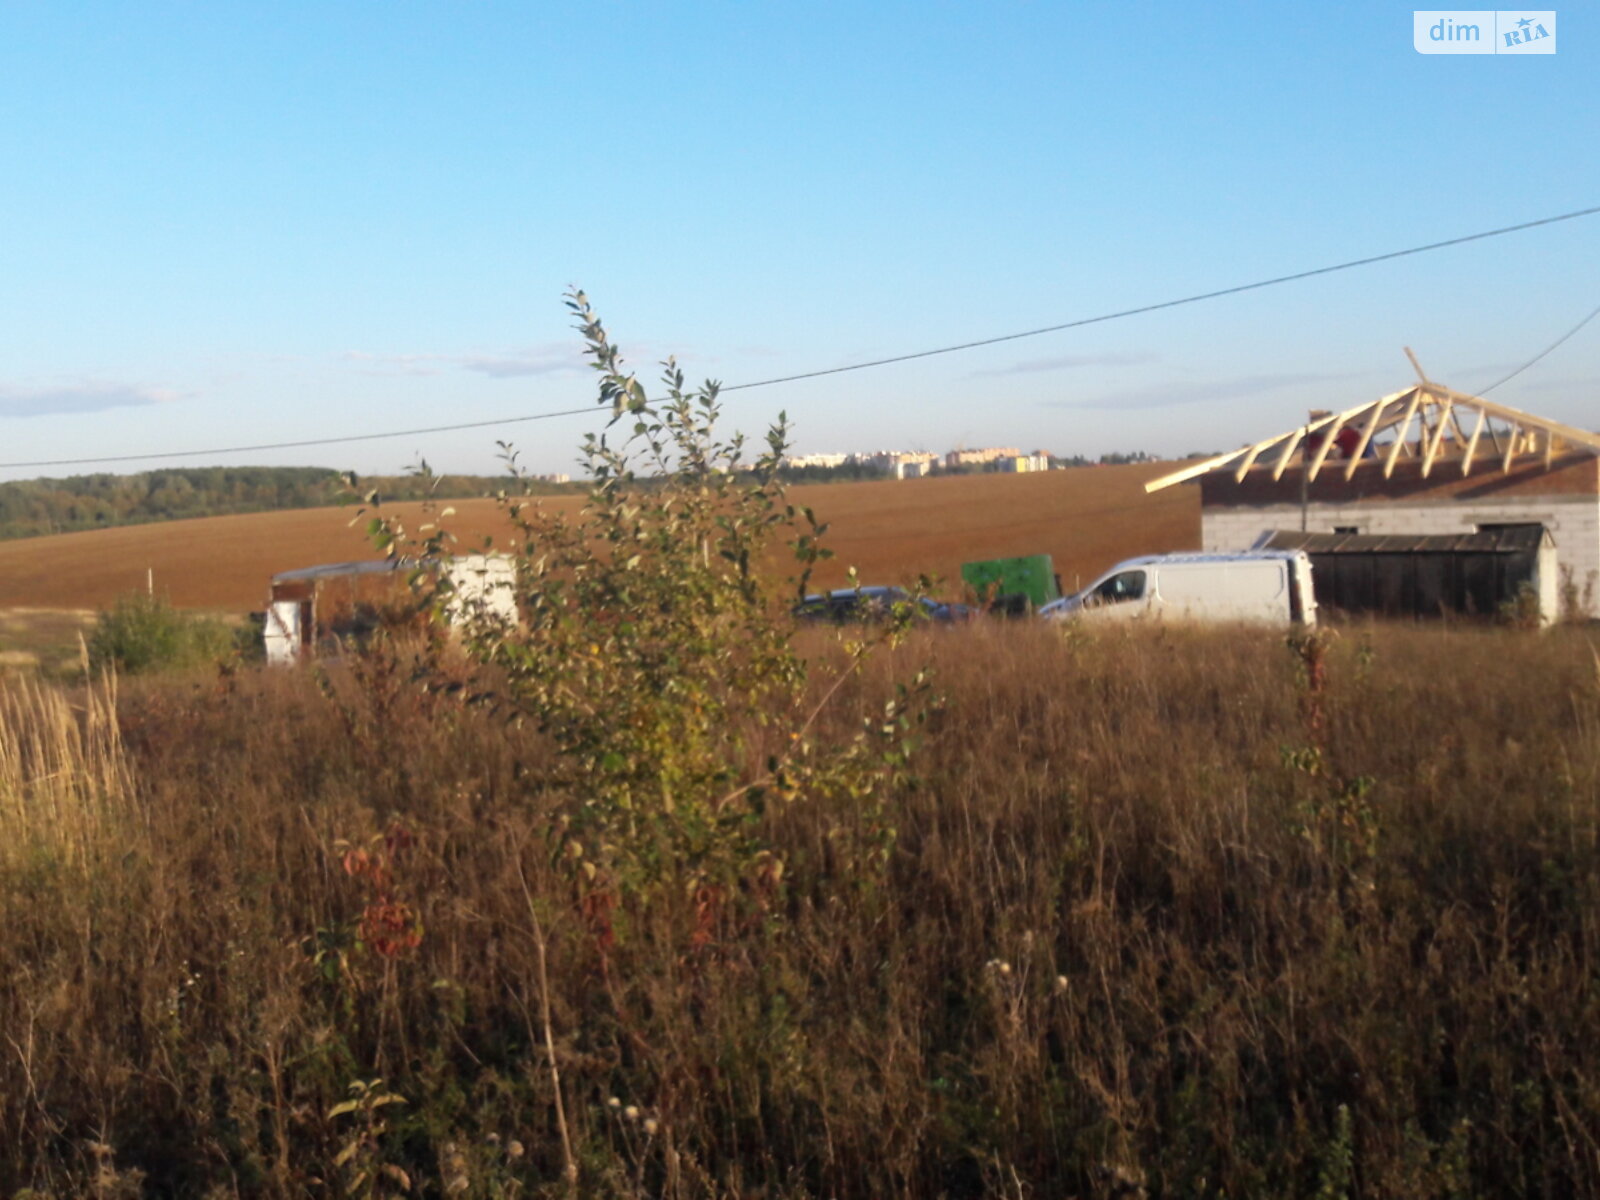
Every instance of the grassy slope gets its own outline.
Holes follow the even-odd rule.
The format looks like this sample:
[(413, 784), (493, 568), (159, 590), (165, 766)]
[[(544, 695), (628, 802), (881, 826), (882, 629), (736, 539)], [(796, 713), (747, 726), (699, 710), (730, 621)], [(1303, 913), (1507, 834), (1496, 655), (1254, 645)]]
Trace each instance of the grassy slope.
[[(994, 475), (797, 487), (790, 493), (795, 503), (810, 505), (833, 527), (827, 540), (839, 557), (818, 578), (819, 585), (842, 582), (844, 566), (854, 564), (866, 581), (899, 581), (926, 571), (956, 582), (963, 560), (1050, 552), (1066, 586), (1132, 554), (1197, 546), (1198, 504), (1193, 489), (1177, 488), (1146, 497), (1141, 484), (1169, 468), (1161, 463), (1129, 466), (1084, 468), (1034, 476)], [(272, 573), (318, 563), (376, 557), (362, 533), (348, 525), (354, 510), (318, 509), (191, 520), (0, 543), (0, 607), (75, 608), (106, 606), (120, 594), (145, 587), (147, 569), (153, 570), (157, 588), (180, 607), (240, 612), (261, 608)], [(505, 535), (504, 524), (491, 501), (457, 501), (450, 525), (467, 544), (487, 533)], [(564, 498), (544, 502), (556, 510), (573, 510), (580, 501)], [(416, 522), (417, 505), (398, 505), (396, 510)]]

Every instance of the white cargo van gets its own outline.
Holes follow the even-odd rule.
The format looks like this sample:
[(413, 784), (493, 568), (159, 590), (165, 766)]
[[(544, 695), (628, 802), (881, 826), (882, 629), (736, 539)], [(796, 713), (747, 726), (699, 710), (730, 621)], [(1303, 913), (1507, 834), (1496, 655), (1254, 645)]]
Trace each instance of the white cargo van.
[(1316, 608), (1309, 557), (1301, 551), (1253, 551), (1234, 553), (1188, 553), (1145, 556), (1121, 563), (1077, 593), (1039, 608), (1039, 616), (1049, 619), (1075, 617), (1105, 619), (1161, 618), (1200, 621), (1248, 621), (1283, 625), (1316, 623)]

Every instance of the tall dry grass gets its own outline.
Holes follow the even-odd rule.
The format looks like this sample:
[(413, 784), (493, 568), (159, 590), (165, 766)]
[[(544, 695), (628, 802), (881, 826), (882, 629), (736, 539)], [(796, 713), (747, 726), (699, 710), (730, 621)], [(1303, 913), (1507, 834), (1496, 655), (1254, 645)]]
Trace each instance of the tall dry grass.
[[(1293, 649), (1269, 633), (989, 627), (915, 637), (841, 689), (817, 736), (844, 741), (926, 662), (945, 700), (923, 726), (921, 749), (879, 802), (772, 807), (761, 831), (784, 864), (735, 898), (671, 887), (598, 900), (564, 862), (542, 739), (451, 688), (418, 689), (405, 656), (379, 654), (338, 670), (126, 685), (119, 701), (122, 748), (144, 835), (85, 824), (77, 871), (8, 856), (0, 890), (0, 1193), (214, 1195), (401, 1194), (488, 1196), (562, 1194), (569, 1145), (582, 1195), (677, 1196), (1567, 1196), (1600, 1194), (1600, 894), (1600, 679), (1585, 635), (1372, 627)], [(38, 690), (5, 717), (8, 741), (63, 722), (68, 697)], [(44, 819), (8, 806), (8, 844)]]
[(71, 701), (65, 693), (26, 674), (0, 676), (0, 856), (12, 869), (35, 857), (78, 870), (87, 869), (116, 836), (112, 827), (127, 816), (135, 795), (117, 724), (115, 678), (107, 676), (90, 684)]

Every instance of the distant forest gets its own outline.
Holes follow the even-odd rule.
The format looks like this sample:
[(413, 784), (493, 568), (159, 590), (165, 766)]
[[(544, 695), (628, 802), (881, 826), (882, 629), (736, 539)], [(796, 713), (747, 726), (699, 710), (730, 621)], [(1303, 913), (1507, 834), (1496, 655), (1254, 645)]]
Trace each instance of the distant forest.
[[(280, 467), (210, 467), (160, 470), (127, 475), (105, 473), (0, 483), (0, 540), (169, 520), (334, 505), (376, 489), (384, 499), (420, 499), (431, 490), (434, 497), (455, 499), (491, 495), (502, 489), (523, 491), (524, 483), (505, 477), (447, 475), (430, 478), (412, 475), (361, 478), (354, 489), (345, 475), (330, 468)], [(554, 494), (572, 490), (570, 486), (532, 482), (525, 486), (531, 493)]]

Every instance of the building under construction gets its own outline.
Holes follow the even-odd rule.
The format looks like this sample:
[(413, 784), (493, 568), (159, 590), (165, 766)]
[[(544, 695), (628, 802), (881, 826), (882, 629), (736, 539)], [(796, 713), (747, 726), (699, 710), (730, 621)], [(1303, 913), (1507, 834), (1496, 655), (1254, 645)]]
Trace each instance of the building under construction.
[(1579, 612), (1600, 616), (1600, 436), (1426, 381), (1340, 413), (1316, 413), (1298, 428), (1185, 467), (1145, 484), (1147, 492), (1197, 479), (1201, 492), (1202, 543), (1205, 550), (1240, 550), (1256, 545), (1265, 533), (1282, 530), (1344, 535), (1443, 536), (1521, 529), (1543, 529), (1553, 549), (1556, 587)]

